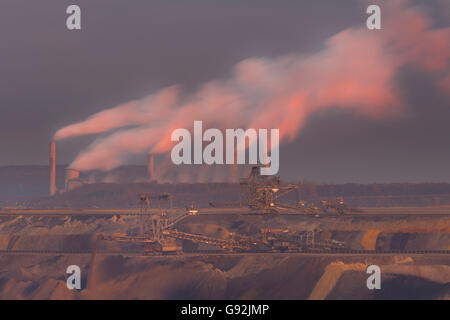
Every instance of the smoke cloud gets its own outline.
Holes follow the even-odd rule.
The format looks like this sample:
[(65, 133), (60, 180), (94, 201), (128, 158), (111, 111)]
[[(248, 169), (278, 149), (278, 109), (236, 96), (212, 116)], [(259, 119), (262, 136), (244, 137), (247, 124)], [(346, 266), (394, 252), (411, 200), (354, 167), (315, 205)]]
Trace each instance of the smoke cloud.
[(438, 84), (448, 92), (450, 87), (450, 28), (434, 28), (431, 20), (420, 7), (412, 6), (405, 1), (393, 1), (383, 7), (382, 30), (372, 31), (363, 26), (343, 30), (327, 40), (320, 51), (309, 55), (292, 54), (274, 58), (249, 58), (237, 64), (229, 78), (213, 80), (204, 84), (195, 92), (187, 94), (178, 86), (169, 87), (136, 101), (132, 101), (94, 114), (84, 121), (69, 125), (56, 132), (55, 139), (59, 140), (77, 136), (110, 132), (106, 137), (99, 138), (79, 154), (70, 166), (82, 171), (97, 169), (107, 171), (126, 163), (128, 158), (134, 154), (154, 153), (161, 154), (169, 152), (172, 146), (169, 135), (177, 128), (192, 128), (194, 120), (202, 120), (204, 127), (227, 128), (279, 128), (281, 143), (287, 143), (294, 139), (312, 114), (332, 109), (348, 109), (375, 120), (401, 115), (404, 111), (400, 93), (395, 84), (395, 77), (401, 67), (410, 65), (436, 74)]

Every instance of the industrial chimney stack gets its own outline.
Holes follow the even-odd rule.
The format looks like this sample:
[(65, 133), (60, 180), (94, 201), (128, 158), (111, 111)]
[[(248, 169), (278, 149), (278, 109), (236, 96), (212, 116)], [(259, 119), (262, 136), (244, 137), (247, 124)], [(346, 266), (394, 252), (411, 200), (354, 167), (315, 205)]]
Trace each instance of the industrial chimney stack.
[(50, 167), (50, 195), (52, 196), (56, 194), (56, 148), (55, 141), (52, 140), (50, 144), (50, 157), (49, 161)]
[(154, 179), (154, 156), (153, 154), (149, 154), (148, 163), (148, 177), (150, 182), (152, 182)]

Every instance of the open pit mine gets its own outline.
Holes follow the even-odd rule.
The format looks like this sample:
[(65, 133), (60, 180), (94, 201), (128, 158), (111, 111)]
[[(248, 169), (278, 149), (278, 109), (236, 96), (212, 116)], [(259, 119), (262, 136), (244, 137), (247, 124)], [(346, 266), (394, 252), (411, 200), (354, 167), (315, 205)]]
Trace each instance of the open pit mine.
[[(7, 207), (0, 209), (0, 299), (450, 299), (450, 266), (450, 206), (409, 207), (357, 207), (349, 205), (341, 197), (318, 201), (304, 201), (288, 195), (299, 193), (300, 186), (283, 183), (278, 177), (262, 176), (258, 166), (251, 168), (247, 176), (239, 180), (239, 197), (233, 201), (217, 201), (211, 196), (209, 206), (198, 206), (194, 197), (184, 206), (177, 205), (176, 196), (169, 192), (159, 192), (155, 181), (148, 185), (155, 191), (132, 194), (135, 205), (130, 207), (74, 207), (69, 200), (83, 184), (78, 171), (67, 169), (63, 190), (56, 188), (55, 147), (52, 142), (50, 158), (50, 202), (60, 197), (68, 201), (66, 206), (55, 206)], [(81, 268), (81, 290), (67, 290), (65, 270), (71, 264)], [(381, 290), (368, 290), (366, 268), (375, 264), (381, 268)], [(154, 158), (149, 156), (148, 181), (154, 180)]]

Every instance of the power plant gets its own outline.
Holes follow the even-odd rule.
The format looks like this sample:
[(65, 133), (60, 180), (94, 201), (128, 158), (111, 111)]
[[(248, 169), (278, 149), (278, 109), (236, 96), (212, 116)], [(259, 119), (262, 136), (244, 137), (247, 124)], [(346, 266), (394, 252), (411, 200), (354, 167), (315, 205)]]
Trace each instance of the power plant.
[(77, 170), (69, 168), (68, 167), (65, 171), (65, 192), (70, 191), (83, 185), (84, 184), (82, 180), (80, 180), (80, 172)]
[[(65, 175), (64, 184), (63, 188), (58, 190), (56, 183), (56, 144), (53, 139), (50, 143), (49, 163), (50, 175), (50, 180), (49, 195), (52, 196), (56, 195), (58, 192), (61, 193), (70, 191), (82, 186), (88, 182), (80, 177), (80, 171), (76, 169), (67, 167), (65, 170)], [(148, 178), (148, 182), (156, 182), (155, 175), (155, 167), (154, 154), (148, 154), (147, 172)]]
[[(53, 139), (50, 143), (50, 155), (49, 159), (50, 175), (50, 188), (49, 192), (50, 196), (54, 196), (58, 193), (58, 187), (57, 189), (56, 182), (56, 144)], [(65, 192), (70, 191), (74, 189), (83, 185), (84, 183), (80, 178), (80, 172), (77, 170), (69, 168), (66, 168), (65, 173), (64, 188), (59, 191), (60, 192)]]

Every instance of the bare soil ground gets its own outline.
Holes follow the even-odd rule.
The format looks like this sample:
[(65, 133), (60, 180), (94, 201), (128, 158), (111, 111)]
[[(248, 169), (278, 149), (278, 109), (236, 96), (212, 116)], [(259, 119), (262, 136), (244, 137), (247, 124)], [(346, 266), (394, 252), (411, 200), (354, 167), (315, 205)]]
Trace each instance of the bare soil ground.
[[(146, 257), (118, 255), (66, 255), (62, 254), (46, 255), (20, 255), (0, 254), (0, 299), (227, 299), (450, 299), (450, 258), (446, 256), (410, 256), (406, 255), (380, 256), (312, 256), (269, 254), (227, 255), (185, 255), (169, 257)], [(319, 237), (344, 241), (353, 249), (449, 250), (450, 240), (449, 235), (450, 217), (437, 215), (359, 216), (338, 217), (334, 216), (309, 217), (296, 215), (266, 216), (241, 214), (209, 214), (186, 218), (177, 226), (178, 230), (223, 238), (228, 238), (230, 232), (253, 236), (257, 235), (261, 228), (288, 228), (293, 231), (316, 230)], [(109, 215), (101, 216), (36, 216), (10, 215), (0, 217), (0, 250), (36, 250), (41, 249), (64, 250), (92, 250), (96, 234), (135, 233), (139, 230), (138, 218), (134, 216)], [(82, 290), (77, 292), (66, 289), (66, 267), (73, 264), (79, 265), (82, 271)], [(366, 267), (371, 264), (380, 265), (382, 272), (382, 289), (373, 291), (366, 288)], [(102, 248), (117, 249), (113, 242)]]

